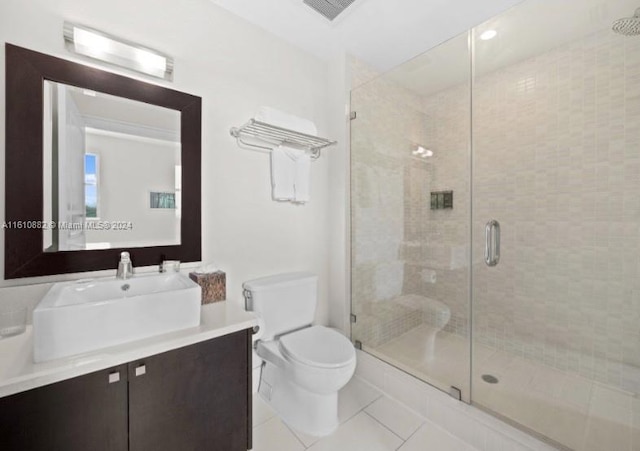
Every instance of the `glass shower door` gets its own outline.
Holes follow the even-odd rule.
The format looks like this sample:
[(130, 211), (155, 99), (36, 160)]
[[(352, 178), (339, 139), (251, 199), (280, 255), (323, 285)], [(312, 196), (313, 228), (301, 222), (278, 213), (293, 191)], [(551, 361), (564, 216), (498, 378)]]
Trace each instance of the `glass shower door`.
[[(366, 351), (447, 392), (459, 389), (463, 400), (470, 402), (470, 291), (469, 253), (470, 233), (470, 58), (468, 34), (463, 34), (386, 74), (376, 76), (352, 90), (351, 109), (357, 113), (351, 123), (351, 258), (352, 312), (357, 320), (352, 325), (352, 339)], [(356, 77), (371, 75), (370, 69), (355, 64)]]
[[(572, 450), (640, 450), (640, 268), (640, 36), (622, 36), (611, 31), (615, 19), (632, 15), (638, 3), (616, 0), (607, 2), (538, 0), (525, 2), (474, 30), (473, 133), (473, 348), (472, 402)], [(496, 219), (500, 225), (500, 261), (491, 267), (485, 261), (487, 223)], [(483, 40), (488, 29), (498, 32), (493, 39)], [(490, 229), (489, 238), (498, 240), (496, 231)]]

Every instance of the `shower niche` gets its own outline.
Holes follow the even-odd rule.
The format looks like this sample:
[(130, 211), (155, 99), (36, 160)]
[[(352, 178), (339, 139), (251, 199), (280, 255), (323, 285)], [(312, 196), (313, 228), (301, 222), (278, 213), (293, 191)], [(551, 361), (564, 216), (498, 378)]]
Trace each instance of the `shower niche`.
[(431, 210), (453, 209), (453, 191), (441, 191), (437, 192), (430, 192), (430, 206)]

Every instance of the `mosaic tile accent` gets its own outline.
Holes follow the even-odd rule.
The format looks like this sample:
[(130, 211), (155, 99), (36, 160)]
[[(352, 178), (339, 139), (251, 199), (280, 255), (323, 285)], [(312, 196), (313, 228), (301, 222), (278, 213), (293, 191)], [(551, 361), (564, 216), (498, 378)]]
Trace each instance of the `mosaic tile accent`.
[[(363, 83), (352, 95), (351, 108), (359, 113), (352, 125), (352, 306), (359, 319), (353, 326), (353, 338), (373, 347), (386, 343), (423, 324), (437, 324), (437, 312), (403, 305), (395, 300), (402, 295), (416, 294), (445, 302), (452, 309), (452, 318), (446, 328), (468, 336), (468, 271), (469, 201), (469, 195), (457, 198), (455, 209), (432, 211), (430, 207), (430, 191), (469, 191), (469, 127), (467, 123), (466, 139), (459, 137), (463, 124), (434, 120), (433, 116), (446, 112), (429, 109), (421, 97), (384, 78), (372, 78), (371, 70), (357, 63), (352, 67), (354, 82)], [(437, 155), (429, 162), (411, 156), (412, 146), (419, 143), (443, 150), (447, 139), (457, 139), (455, 154), (467, 154), (467, 177), (459, 172), (452, 178), (442, 163), (449, 161)], [(429, 278), (435, 272), (436, 284)]]
[(366, 310), (358, 314), (358, 320), (356, 324), (358, 331), (357, 339), (365, 343), (369, 346), (376, 347), (390, 341), (423, 324), (423, 318), (419, 311), (389, 302), (385, 303), (370, 303), (366, 304)]
[[(364, 86), (353, 98), (351, 108), (358, 112), (358, 118), (352, 122), (352, 230), (352, 305), (358, 319), (353, 326), (353, 338), (373, 347), (389, 341), (422, 324), (423, 312), (395, 303), (394, 299), (407, 291), (405, 285), (407, 278), (404, 260), (401, 255), (405, 246), (405, 231), (412, 220), (405, 215), (406, 182), (406, 172), (411, 169), (410, 151), (411, 140), (418, 143), (425, 134), (425, 116), (420, 112), (421, 100), (412, 93), (375, 77)], [(374, 71), (354, 60), (352, 70), (355, 85), (364, 83), (374, 77)]]

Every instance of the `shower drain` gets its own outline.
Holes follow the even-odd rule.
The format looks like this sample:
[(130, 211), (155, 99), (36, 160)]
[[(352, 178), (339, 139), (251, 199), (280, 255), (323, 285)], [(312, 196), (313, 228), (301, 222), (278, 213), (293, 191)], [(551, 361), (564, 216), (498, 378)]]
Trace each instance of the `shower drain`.
[(496, 384), (499, 382), (498, 378), (492, 375), (486, 374), (485, 374), (481, 376), (482, 380), (490, 384)]

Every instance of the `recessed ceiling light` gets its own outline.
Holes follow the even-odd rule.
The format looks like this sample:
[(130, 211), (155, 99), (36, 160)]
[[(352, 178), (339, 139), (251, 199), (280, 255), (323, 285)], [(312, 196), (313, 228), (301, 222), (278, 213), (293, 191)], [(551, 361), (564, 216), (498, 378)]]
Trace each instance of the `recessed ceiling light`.
[(427, 149), (421, 145), (417, 145), (415, 149), (412, 151), (412, 155), (417, 156), (424, 158), (430, 157), (434, 154), (432, 150)]
[(496, 30), (490, 29), (491, 30), (487, 30), (480, 34), (480, 39), (483, 40), (489, 40), (495, 38), (497, 35), (498, 34)]

